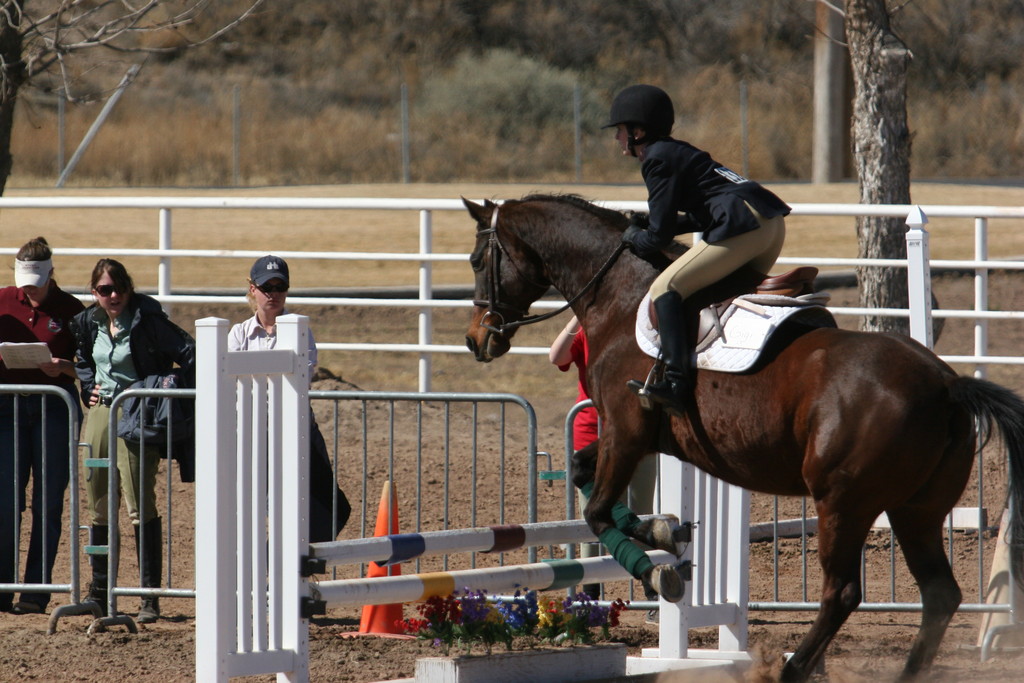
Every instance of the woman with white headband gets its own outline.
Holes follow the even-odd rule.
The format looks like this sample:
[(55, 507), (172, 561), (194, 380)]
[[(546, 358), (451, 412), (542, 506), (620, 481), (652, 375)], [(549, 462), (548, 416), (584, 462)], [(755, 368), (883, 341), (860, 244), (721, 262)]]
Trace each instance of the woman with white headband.
[[(0, 385), (47, 385), (61, 387), (71, 398), (67, 402), (62, 396), (25, 392), (0, 393), (0, 583), (15, 583), (18, 571), (15, 561), (17, 537), (15, 531), (20, 525), (30, 475), (33, 482), (32, 501), (32, 524), (24, 577), (25, 584), (49, 584), (62, 530), (63, 503), (69, 480), (71, 450), (69, 417), (73, 411), (76, 426), (81, 424), (82, 411), (75, 385), (75, 341), (70, 328), (70, 320), (85, 307), (77, 298), (59, 288), (53, 276), (52, 252), (44, 237), (37, 237), (24, 245), (17, 254), (14, 266), (15, 286), (0, 287), (0, 342), (44, 342), (51, 358), (35, 367), (12, 368), (0, 361)], [(49, 592), (23, 592), (20, 601), (14, 603), (12, 593), (0, 593), (0, 609), (18, 614), (44, 613), (50, 599)]]

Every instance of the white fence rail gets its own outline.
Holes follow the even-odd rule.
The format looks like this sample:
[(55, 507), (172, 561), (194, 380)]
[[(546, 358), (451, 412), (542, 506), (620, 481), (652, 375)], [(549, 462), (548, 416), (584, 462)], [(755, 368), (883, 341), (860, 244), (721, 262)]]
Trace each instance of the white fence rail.
[[(56, 248), (57, 255), (142, 256), (159, 258), (156, 297), (164, 303), (240, 303), (242, 297), (174, 294), (173, 265), (178, 259), (231, 258), (251, 260), (263, 255), (265, 250), (211, 250), (173, 248), (173, 212), (177, 210), (339, 210), (393, 211), (398, 214), (411, 214), (418, 220), (419, 248), (416, 252), (350, 252), (276, 251), (287, 260), (388, 261), (419, 263), (418, 298), (302, 297), (303, 304), (320, 305), (411, 308), (420, 312), (417, 343), (353, 343), (328, 339), (317, 340), (319, 350), (412, 352), (419, 355), (419, 390), (430, 391), (430, 356), (437, 353), (466, 353), (462, 345), (433, 344), (432, 309), (470, 308), (471, 302), (434, 298), (432, 268), (435, 263), (467, 260), (468, 253), (438, 253), (433, 250), (433, 213), (465, 210), (461, 199), (348, 198), (170, 197), (0, 197), (0, 209), (153, 209), (158, 237), (158, 249), (129, 249), (111, 245), (102, 249)], [(820, 204), (792, 204), (793, 216), (868, 216), (915, 217), (971, 219), (974, 224), (974, 258), (965, 260), (924, 260), (912, 275), (919, 279), (909, 288), (920, 297), (930, 288), (923, 286), (931, 268), (957, 268), (975, 270), (974, 308), (967, 310), (935, 310), (934, 317), (974, 319), (975, 342), (973, 355), (944, 357), (950, 362), (978, 364), (1024, 364), (1024, 358), (1013, 356), (993, 356), (988, 353), (987, 321), (995, 319), (1024, 319), (1024, 311), (988, 310), (988, 274), (991, 269), (1024, 269), (1024, 260), (990, 260), (989, 255), (989, 221), (993, 219), (1024, 219), (1024, 207), (988, 206)], [(779, 265), (813, 265), (825, 267), (885, 266), (907, 268), (909, 259), (893, 260), (845, 258), (787, 257), (779, 259)], [(909, 316), (908, 309), (833, 308), (837, 315), (875, 314)], [(621, 210), (646, 210), (645, 201), (606, 201), (599, 204)], [(510, 353), (540, 355), (548, 353), (547, 347), (514, 347)], [(535, 303), (537, 309), (556, 308), (564, 302), (546, 300)], [(923, 299), (912, 302), (911, 309), (926, 310), (931, 301)], [(19, 245), (0, 246), (0, 254), (15, 254)]]

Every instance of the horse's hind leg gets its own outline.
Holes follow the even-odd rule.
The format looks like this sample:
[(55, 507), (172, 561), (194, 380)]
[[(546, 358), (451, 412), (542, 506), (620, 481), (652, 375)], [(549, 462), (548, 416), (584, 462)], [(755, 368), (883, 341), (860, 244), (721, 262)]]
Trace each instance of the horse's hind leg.
[(919, 586), (923, 608), (920, 629), (911, 648), (905, 667), (900, 677), (901, 682), (913, 680), (922, 672), (930, 667), (936, 655), (946, 630), (962, 599), (962, 593), (954, 577), (944, 550), (942, 535), (942, 521), (930, 514), (926, 522), (905, 507), (889, 513), (889, 518), (911, 572)]
[(783, 668), (781, 680), (787, 683), (802, 683), (814, 672), (825, 653), (827, 647), (839, 629), (860, 603), (862, 597), (859, 570), (860, 553), (870, 522), (854, 522), (829, 513), (819, 504), (819, 557), (823, 572), (823, 583), (820, 609), (812, 626)]

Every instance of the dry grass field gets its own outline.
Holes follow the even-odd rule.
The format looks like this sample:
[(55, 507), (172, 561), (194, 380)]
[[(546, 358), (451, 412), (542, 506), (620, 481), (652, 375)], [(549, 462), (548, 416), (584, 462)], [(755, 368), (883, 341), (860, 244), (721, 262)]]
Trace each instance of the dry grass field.
[[(417, 212), (285, 210), (235, 210), (173, 211), (174, 249), (240, 249), (262, 251), (325, 251), (414, 252), (418, 250)], [(6, 197), (66, 196), (275, 197), (310, 198), (364, 197), (454, 199), (517, 198), (532, 192), (571, 192), (593, 200), (642, 200), (646, 198), (638, 176), (636, 185), (452, 184), (402, 184), (194, 189), (75, 189), (11, 188)], [(0, 248), (16, 248), (35, 235), (44, 234), (55, 248), (156, 248), (158, 244), (158, 218), (156, 210), (126, 209), (70, 209), (49, 211), (3, 208), (0, 212)], [(854, 221), (848, 217), (795, 216), (787, 220), (788, 237), (783, 256), (856, 256)], [(416, 284), (416, 267), (401, 268), (374, 262), (335, 263), (315, 260), (305, 262), (294, 287), (338, 287)], [(922, 205), (1024, 206), (1024, 187), (919, 183), (912, 187), (912, 201)], [(244, 287), (245, 269), (234, 259), (183, 259), (174, 263), (174, 285), (189, 289), (208, 287)], [(934, 258), (969, 257), (973, 252), (973, 223), (968, 219), (937, 219), (929, 223)], [(858, 189), (853, 183), (826, 184), (787, 183), (768, 186), (790, 203), (857, 203)], [(467, 253), (470, 247), (472, 224), (463, 211), (437, 211), (433, 218), (435, 252)], [(991, 221), (991, 257), (998, 258), (1024, 254), (1024, 220)], [(93, 259), (62, 257), (58, 263), (63, 283), (73, 288), (85, 284)], [(461, 284), (471, 281), (464, 263), (435, 265), (435, 284)], [(155, 259), (125, 258), (140, 287), (156, 286)]]

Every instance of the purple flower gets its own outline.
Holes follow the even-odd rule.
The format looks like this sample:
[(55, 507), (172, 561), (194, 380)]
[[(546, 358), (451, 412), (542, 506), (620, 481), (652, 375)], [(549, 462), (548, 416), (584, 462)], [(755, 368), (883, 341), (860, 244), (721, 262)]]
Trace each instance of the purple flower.
[(592, 628), (595, 627), (600, 627), (606, 624), (609, 612), (609, 608), (603, 608), (593, 604), (590, 608), (589, 612), (587, 625)]
[(490, 607), (482, 590), (475, 592), (469, 592), (461, 599), (462, 615), (463, 621), (468, 624), (485, 621), (490, 610)]

